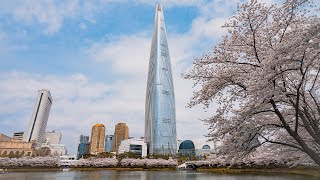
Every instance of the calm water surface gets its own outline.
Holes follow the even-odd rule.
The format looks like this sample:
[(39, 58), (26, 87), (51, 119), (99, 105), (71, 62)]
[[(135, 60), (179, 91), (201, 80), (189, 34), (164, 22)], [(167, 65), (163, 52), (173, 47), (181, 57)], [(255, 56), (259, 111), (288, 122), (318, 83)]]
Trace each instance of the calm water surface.
[(52, 172), (28, 172), (18, 173), (0, 174), (0, 179), (9, 180), (90, 180), (97, 180), (101, 179), (112, 180), (171, 180), (169, 179), (178, 180), (182, 179), (191, 180), (254, 180), (313, 180), (318, 179), (312, 177), (306, 176), (277, 174), (273, 175), (220, 175), (209, 173), (194, 172), (180, 171), (107, 171), (84, 171)]

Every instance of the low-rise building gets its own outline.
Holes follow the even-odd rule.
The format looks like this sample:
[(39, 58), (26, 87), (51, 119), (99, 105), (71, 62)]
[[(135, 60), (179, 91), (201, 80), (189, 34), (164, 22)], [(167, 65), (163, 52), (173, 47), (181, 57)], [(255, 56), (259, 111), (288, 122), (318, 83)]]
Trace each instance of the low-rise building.
[(119, 147), (118, 154), (121, 154), (127, 152), (132, 152), (136, 154), (141, 157), (146, 157), (147, 155), (147, 146), (143, 139), (129, 139), (121, 141), (121, 143)]
[(0, 141), (0, 155), (3, 156), (13, 156), (11, 157), (17, 156), (15, 157), (22, 156), (32, 156), (36, 146), (35, 142), (31, 142), (13, 141)]
[(12, 139), (12, 138), (6, 135), (2, 134), (0, 134), (0, 142), (11, 141)]
[(214, 142), (210, 141), (209, 141), (206, 139), (194, 139), (190, 140), (178, 141), (178, 154), (188, 156), (202, 156), (209, 155), (213, 153), (217, 153), (215, 151), (215, 146)]
[(67, 167), (75, 165), (77, 162), (78, 161), (75, 156), (60, 156), (60, 166), (65, 167)]
[(63, 144), (42, 144), (41, 148), (42, 147), (43, 148), (44, 147), (48, 147), (50, 150), (50, 155), (55, 156), (62, 156), (67, 155), (67, 150), (65, 145)]

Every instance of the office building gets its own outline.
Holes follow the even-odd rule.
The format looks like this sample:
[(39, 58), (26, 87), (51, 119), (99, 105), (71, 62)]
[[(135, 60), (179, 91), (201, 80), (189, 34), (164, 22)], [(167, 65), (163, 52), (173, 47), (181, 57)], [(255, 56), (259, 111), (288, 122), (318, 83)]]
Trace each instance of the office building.
[(142, 157), (146, 157), (147, 155), (147, 146), (143, 139), (137, 139), (133, 138), (131, 139), (123, 140), (120, 145), (119, 147), (118, 154), (121, 154), (127, 152), (131, 152), (136, 154), (137, 156)]
[(23, 141), (23, 138), (24, 132), (15, 132), (13, 135), (13, 140), (18, 141)]
[(65, 145), (63, 144), (53, 144), (47, 143), (49, 144), (42, 144), (41, 147), (42, 148), (46, 147), (50, 149), (50, 155), (53, 156), (62, 156), (67, 155), (67, 150)]
[(129, 138), (129, 130), (127, 125), (125, 124), (127, 123), (118, 123), (115, 127), (115, 129), (113, 141), (112, 151), (114, 152), (118, 152), (118, 149), (121, 143), (121, 141), (125, 140)]
[(82, 157), (83, 155), (91, 153), (90, 152), (90, 141), (89, 136), (81, 135), (80, 136), (78, 141), (77, 150), (77, 157), (78, 159)]
[(105, 142), (105, 151), (108, 152), (112, 152), (113, 138), (115, 136), (111, 135), (106, 135)]
[(59, 132), (55, 130), (53, 130), (53, 131), (45, 133), (45, 142), (41, 145), (42, 149), (44, 147), (46, 147), (50, 149), (50, 155), (53, 156), (62, 156), (67, 154), (67, 150), (65, 145), (64, 144), (60, 144), (62, 136), (63, 135)]
[(45, 133), (51, 107), (52, 103), (52, 98), (49, 90), (38, 90), (38, 95), (35, 106), (33, 111), (32, 116), (27, 129), (24, 133), (24, 141), (27, 142), (32, 142), (32, 141), (36, 142), (36, 143), (39, 148), (43, 142), (44, 144), (45, 140)]
[(45, 143), (48, 144), (60, 144), (61, 139), (62, 135), (60, 132), (54, 130), (50, 132), (46, 132), (45, 135)]
[(174, 89), (172, 75), (168, 45), (167, 40), (166, 30), (162, 7), (158, 4), (156, 8), (154, 23), (149, 64), (147, 87), (146, 93), (145, 116), (145, 142), (147, 143), (149, 154), (176, 154), (177, 150), (176, 137), (176, 126), (175, 103)]
[(90, 152), (91, 154), (95, 154), (99, 153), (104, 152), (105, 133), (105, 126), (102, 124), (97, 124), (93, 126), (92, 127), (91, 137), (90, 148)]

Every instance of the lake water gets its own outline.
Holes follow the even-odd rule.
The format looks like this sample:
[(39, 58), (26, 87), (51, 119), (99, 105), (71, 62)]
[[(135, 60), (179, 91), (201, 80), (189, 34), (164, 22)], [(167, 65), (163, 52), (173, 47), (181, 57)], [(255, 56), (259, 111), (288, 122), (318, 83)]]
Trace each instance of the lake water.
[(210, 180), (273, 180), (313, 180), (318, 179), (311, 177), (307, 176), (293, 175), (280, 174), (258, 175), (224, 175), (208, 173), (187, 171), (122, 171), (103, 170), (99, 171), (72, 171), (64, 172), (60, 171), (54, 172), (23, 172), (16, 173), (0, 174), (0, 179), (9, 180), (90, 180), (97, 180), (101, 179), (112, 180), (171, 180), (169, 179), (178, 180)]

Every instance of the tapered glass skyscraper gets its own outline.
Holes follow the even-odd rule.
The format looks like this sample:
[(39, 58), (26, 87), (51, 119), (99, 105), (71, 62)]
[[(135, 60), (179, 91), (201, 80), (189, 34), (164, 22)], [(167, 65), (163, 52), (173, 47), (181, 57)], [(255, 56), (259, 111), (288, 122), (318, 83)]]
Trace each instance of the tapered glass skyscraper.
[(145, 117), (145, 141), (147, 144), (149, 154), (175, 154), (177, 149), (176, 140), (176, 128), (175, 105), (174, 90), (168, 45), (167, 40), (166, 30), (162, 7), (158, 4), (156, 8), (153, 33), (152, 38), (151, 51), (150, 55), (148, 77), (146, 94)]

